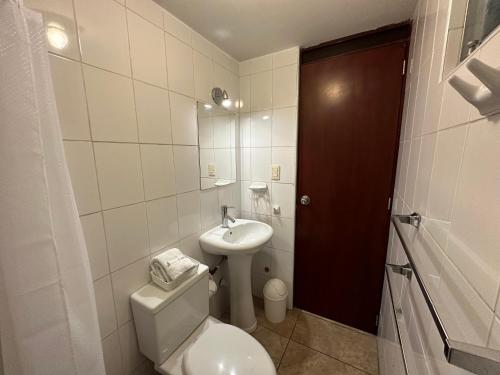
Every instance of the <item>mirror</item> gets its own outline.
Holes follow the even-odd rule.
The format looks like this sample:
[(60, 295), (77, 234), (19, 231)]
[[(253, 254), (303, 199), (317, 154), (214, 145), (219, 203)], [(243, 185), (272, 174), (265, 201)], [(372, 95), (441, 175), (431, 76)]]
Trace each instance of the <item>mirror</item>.
[(484, 40), (495, 30), (500, 23), (500, 0), (453, 0), (447, 33), (447, 39), (444, 63), (443, 68), (443, 77), (446, 77), (457, 66), (479, 47)]
[(214, 187), (227, 185), (236, 182), (236, 136), (239, 123), (238, 113), (230, 111), (222, 107), (198, 102), (197, 107), (198, 132), (199, 148), (200, 184), (202, 190), (209, 189)]

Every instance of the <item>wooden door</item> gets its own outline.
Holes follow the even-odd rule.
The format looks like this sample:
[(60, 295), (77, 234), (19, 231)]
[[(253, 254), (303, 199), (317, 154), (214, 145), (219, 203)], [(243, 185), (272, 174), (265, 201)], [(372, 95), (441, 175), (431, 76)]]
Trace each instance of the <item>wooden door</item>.
[[(347, 53), (338, 56), (316, 59), (301, 64), (300, 73), (297, 206), (295, 272), (295, 305), (305, 310), (371, 333), (376, 333), (376, 318), (380, 307), (390, 215), (390, 205), (394, 183), (404, 85), (403, 67), (407, 52), (407, 42), (403, 41)], [(311, 198), (308, 205), (300, 204), (303, 194)]]

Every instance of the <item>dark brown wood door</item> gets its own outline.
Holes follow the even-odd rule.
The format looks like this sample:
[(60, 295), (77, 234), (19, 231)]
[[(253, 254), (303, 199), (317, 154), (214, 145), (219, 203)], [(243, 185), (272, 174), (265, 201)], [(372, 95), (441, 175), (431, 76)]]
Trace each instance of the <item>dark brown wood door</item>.
[[(403, 66), (406, 55), (406, 43), (401, 42), (301, 64), (300, 74), (299, 135), (295, 272), (295, 305), (305, 310), (368, 332), (376, 333), (376, 317), (380, 307), (390, 214), (389, 200), (393, 190), (404, 85)], [(304, 194), (310, 197), (310, 205), (302, 205), (300, 200)]]

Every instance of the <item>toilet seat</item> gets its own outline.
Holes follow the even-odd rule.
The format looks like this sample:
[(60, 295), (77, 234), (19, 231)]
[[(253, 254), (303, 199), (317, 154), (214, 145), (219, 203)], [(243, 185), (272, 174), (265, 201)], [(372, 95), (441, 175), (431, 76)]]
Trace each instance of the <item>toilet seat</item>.
[(221, 323), (210, 326), (188, 350), (184, 354), (182, 363), (183, 373), (186, 375), (231, 375), (270, 375), (275, 374), (275, 368), (273, 363), (265, 349), (251, 336), (242, 330), (233, 326)]
[(259, 342), (247, 333), (240, 329), (231, 325), (225, 324), (209, 316), (174, 353), (169, 359), (155, 368), (159, 373), (167, 375), (276, 375), (275, 367), (269, 355)]

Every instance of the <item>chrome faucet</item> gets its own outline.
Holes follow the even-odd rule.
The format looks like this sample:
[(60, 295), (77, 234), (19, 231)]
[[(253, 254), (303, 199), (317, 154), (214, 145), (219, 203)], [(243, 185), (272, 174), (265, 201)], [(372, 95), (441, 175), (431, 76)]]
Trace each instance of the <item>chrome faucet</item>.
[(228, 220), (229, 220), (233, 223), (235, 223), (236, 220), (227, 213), (228, 212), (228, 208), (233, 208), (232, 206), (222, 205), (221, 209), (222, 221), (222, 228), (229, 228)]

